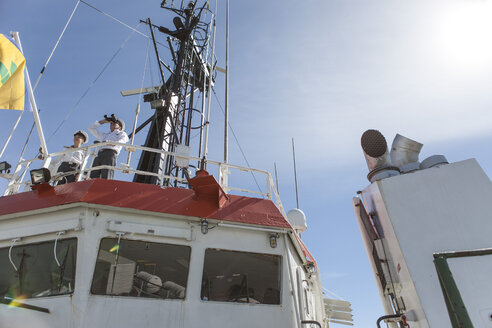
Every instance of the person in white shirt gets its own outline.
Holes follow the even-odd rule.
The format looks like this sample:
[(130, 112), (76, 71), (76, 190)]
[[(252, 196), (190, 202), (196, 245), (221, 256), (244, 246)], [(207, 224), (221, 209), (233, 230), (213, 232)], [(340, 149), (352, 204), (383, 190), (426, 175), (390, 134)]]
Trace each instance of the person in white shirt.
[[(76, 178), (77, 172), (80, 168), (80, 166), (84, 160), (85, 156), (84, 152), (81, 150), (77, 150), (72, 152), (61, 155), (51, 161), (50, 168), (54, 169), (58, 165), (56, 173), (65, 173), (72, 172), (72, 174), (66, 175), (64, 176), (58, 181), (54, 184), (58, 185), (75, 182)], [(88, 136), (86, 132), (81, 130), (79, 130), (74, 133), (73, 145), (65, 148), (72, 148), (76, 149), (88, 141)]]
[[(105, 118), (92, 124), (88, 129), (100, 142), (110, 142), (127, 143), (129, 140), (128, 136), (124, 131), (124, 121), (120, 119), (109, 120)], [(116, 159), (122, 147), (118, 145), (107, 145), (100, 148), (97, 156), (94, 160), (92, 167), (95, 167), (103, 165), (116, 166)], [(114, 175), (114, 170), (106, 169), (92, 170), (89, 178), (97, 178), (112, 179)], [(106, 133), (100, 131), (99, 127), (106, 123), (110, 123), (110, 132)]]

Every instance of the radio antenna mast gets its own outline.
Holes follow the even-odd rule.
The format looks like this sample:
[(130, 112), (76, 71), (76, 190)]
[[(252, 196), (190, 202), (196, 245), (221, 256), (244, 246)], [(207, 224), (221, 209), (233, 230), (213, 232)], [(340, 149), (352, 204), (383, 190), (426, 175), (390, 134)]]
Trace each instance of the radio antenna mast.
[(298, 190), (297, 174), (296, 171), (296, 158), (295, 153), (294, 138), (292, 138), (292, 148), (293, 156), (294, 172), (295, 182), (296, 194), (296, 198), (297, 208), (299, 208)]

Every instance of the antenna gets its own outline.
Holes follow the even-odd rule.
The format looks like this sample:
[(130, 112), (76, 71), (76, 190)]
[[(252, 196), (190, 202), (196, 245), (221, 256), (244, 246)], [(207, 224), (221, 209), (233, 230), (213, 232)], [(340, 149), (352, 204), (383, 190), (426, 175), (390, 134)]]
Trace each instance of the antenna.
[(297, 208), (299, 208), (298, 190), (297, 176), (296, 169), (296, 158), (295, 153), (294, 138), (292, 138), (292, 148), (293, 154), (294, 172), (295, 180), (296, 194), (296, 198)]
[(229, 96), (229, 90), (228, 92), (229, 86), (229, 0), (227, 0), (226, 3), (226, 58), (225, 81), (226, 79), (225, 88), (225, 111), (224, 134), (224, 163), (228, 163), (228, 128)]
[[(197, 148), (200, 156), (206, 160), (206, 146), (203, 147), (205, 154), (201, 154), (203, 131), (208, 129), (211, 87), (215, 80), (214, 51), (210, 57), (208, 53), (209, 41), (209, 32), (213, 29), (213, 41), (215, 41), (215, 11), (212, 23), (207, 23), (207, 13), (211, 11), (206, 7), (210, 1), (206, 0), (201, 8), (195, 8), (196, 1), (184, 5), (182, 0), (180, 8), (174, 8), (174, 0), (169, 7), (165, 7), (166, 1), (161, 2), (162, 8), (175, 14), (172, 29), (162, 26), (153, 25), (149, 18), (144, 21), (149, 27), (155, 52), (162, 84), (156, 87), (128, 90), (121, 95), (143, 94), (144, 102), (148, 102), (153, 110), (151, 116), (135, 130), (135, 134), (150, 124), (144, 147), (166, 151), (165, 153), (142, 151), (136, 171), (152, 172), (154, 175), (136, 173), (133, 182), (155, 184), (177, 187), (180, 182), (176, 181), (172, 182), (168, 177), (187, 177), (188, 171), (177, 165), (173, 153), (178, 147)], [(157, 36), (167, 38), (174, 65), (173, 69), (161, 59), (157, 46)], [(200, 94), (204, 101), (208, 97), (209, 106), (206, 115), (208, 121), (203, 122), (203, 112), (194, 107)], [(200, 139), (199, 143), (191, 137), (194, 129), (199, 129)], [(172, 73), (164, 76), (163, 66)], [(196, 113), (201, 113), (199, 118)], [(205, 142), (209, 139), (206, 135)], [(154, 34), (156, 30), (159, 34)]]
[(275, 173), (276, 187), (277, 193), (280, 194), (279, 189), (278, 181), (277, 168), (275, 161), (274, 163), (274, 169)]

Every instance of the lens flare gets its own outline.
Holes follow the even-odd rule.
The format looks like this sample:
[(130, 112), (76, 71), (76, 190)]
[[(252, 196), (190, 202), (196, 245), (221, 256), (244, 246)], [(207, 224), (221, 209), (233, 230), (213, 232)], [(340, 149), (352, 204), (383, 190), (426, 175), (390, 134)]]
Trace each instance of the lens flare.
[(27, 295), (21, 295), (14, 298), (10, 299), (10, 304), (9, 302), (8, 307), (16, 307), (20, 304), (22, 304), (24, 300), (26, 300), (28, 298)]
[(117, 244), (116, 245), (112, 247), (109, 251), (111, 252), (115, 252), (115, 251), (119, 250), (120, 246), (121, 245)]

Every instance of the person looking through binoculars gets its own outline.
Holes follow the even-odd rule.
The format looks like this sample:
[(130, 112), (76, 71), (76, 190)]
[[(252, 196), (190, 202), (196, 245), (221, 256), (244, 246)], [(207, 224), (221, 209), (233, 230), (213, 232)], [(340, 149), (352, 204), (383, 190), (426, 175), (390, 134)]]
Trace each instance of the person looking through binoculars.
[[(128, 136), (124, 131), (125, 125), (124, 121), (115, 117), (113, 113), (110, 118), (104, 114), (104, 119), (93, 123), (88, 129), (100, 142), (108, 142), (127, 143), (129, 140)], [(115, 166), (116, 164), (116, 159), (120, 152), (122, 146), (118, 145), (106, 145), (101, 147), (93, 163), (92, 167), (102, 166), (100, 165)], [(114, 174), (114, 170), (108, 169), (91, 170), (90, 178), (96, 178), (113, 179)], [(110, 132), (103, 132), (100, 130), (100, 126), (107, 123), (110, 123)]]

